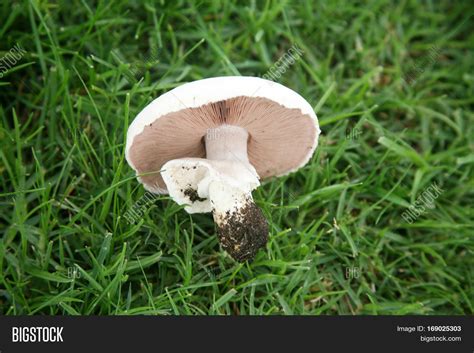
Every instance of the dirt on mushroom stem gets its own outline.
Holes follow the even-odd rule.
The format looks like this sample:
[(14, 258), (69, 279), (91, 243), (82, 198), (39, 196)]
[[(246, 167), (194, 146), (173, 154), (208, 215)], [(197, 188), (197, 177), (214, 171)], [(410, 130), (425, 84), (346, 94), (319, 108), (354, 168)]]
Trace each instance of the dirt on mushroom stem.
[(248, 199), (245, 206), (235, 211), (228, 211), (223, 215), (219, 221), (216, 219), (218, 239), (223, 249), (228, 252), (231, 257), (237, 261), (242, 262), (253, 259), (260, 248), (262, 248), (266, 245), (268, 238), (268, 223), (262, 212), (251, 199)]
[(200, 203), (208, 199), (200, 197), (197, 191), (191, 187), (188, 187), (188, 188), (184, 190), (183, 194), (189, 198), (191, 202), (199, 201)]

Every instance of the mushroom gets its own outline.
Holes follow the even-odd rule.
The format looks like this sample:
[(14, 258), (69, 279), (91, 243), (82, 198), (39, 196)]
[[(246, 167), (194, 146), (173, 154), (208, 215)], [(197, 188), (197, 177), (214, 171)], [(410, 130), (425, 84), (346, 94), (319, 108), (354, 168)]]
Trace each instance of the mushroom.
[(253, 259), (259, 249), (265, 246), (268, 236), (268, 224), (262, 212), (253, 201), (252, 191), (260, 185), (260, 179), (285, 175), (298, 169), (308, 162), (317, 146), (320, 131), (317, 118), (310, 104), (296, 92), (278, 83), (254, 77), (215, 77), (196, 81), (179, 86), (155, 99), (138, 114), (128, 129), (126, 147), (126, 159), (137, 174), (139, 180), (149, 192), (168, 194), (189, 213), (201, 213), (212, 212), (221, 246), (236, 260), (240, 262)]

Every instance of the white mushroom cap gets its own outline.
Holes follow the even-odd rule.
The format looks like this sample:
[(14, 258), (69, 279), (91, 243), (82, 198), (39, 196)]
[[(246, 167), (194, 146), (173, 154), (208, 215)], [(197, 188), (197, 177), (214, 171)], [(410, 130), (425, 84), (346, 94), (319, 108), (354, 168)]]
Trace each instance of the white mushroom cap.
[(317, 118), (310, 104), (296, 92), (278, 83), (254, 77), (234, 77), (230, 76), (205, 79), (185, 84), (166, 93), (153, 101), (140, 112), (131, 124), (127, 134), (126, 157), (128, 162), (140, 176), (139, 179), (147, 190), (158, 193), (167, 193), (167, 188), (159, 172), (164, 164), (171, 160), (182, 158), (205, 158), (205, 150), (202, 140), (209, 130), (225, 124), (239, 126), (247, 130), (250, 136), (248, 144), (248, 158), (261, 178), (283, 175), (298, 169), (308, 162), (317, 146), (320, 131)]

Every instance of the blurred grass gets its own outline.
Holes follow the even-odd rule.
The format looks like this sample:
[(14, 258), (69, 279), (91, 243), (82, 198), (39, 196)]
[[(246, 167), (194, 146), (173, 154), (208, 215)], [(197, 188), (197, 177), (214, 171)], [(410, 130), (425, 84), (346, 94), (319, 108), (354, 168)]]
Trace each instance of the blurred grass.
[[(400, 1), (372, 1), (357, 3), (340, 1), (156, 2), (96, 1), (51, 2), (37, 1), (1, 3), (0, 58), (18, 43), (28, 52), (1, 77), (0, 228), (0, 313), (5, 314), (362, 314), (473, 314), (474, 222), (474, 59), (473, 6), (467, 2)], [(137, 224), (128, 224), (122, 216), (144, 193), (124, 159), (124, 141), (130, 120), (152, 99), (182, 83), (213, 76), (236, 75), (262, 76), (295, 43), (305, 52), (282, 76), (279, 81), (302, 94), (316, 110), (324, 133), (312, 161), (297, 173), (267, 182), (253, 194), (272, 225), (270, 242), (251, 264), (237, 264), (219, 250), (211, 215), (189, 215), (165, 196), (154, 202)], [(432, 182), (444, 189), (433, 208), (408, 225), (400, 216)], [(426, 60), (433, 45), (440, 49), (435, 61)], [(412, 83), (406, 77), (417, 73)]]

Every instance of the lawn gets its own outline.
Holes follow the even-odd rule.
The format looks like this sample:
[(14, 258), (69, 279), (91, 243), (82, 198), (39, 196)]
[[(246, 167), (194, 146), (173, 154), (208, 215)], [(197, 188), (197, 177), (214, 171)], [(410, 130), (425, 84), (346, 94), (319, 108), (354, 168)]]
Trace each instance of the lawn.
[[(5, 315), (36, 314), (77, 315), (154, 314), (327, 315), (350, 314), (474, 314), (474, 16), (474, 6), (471, 2), (427, 1), (214, 1), (147, 1), (130, 4), (125, 1), (33, 1), (2, 2), (0, 30), (1, 149), (0, 156), (0, 313)], [(211, 214), (190, 215), (168, 197), (147, 194), (124, 159), (126, 132), (133, 118), (154, 98), (184, 83), (208, 77), (238, 75), (263, 77), (293, 46), (303, 53), (274, 80), (300, 93), (315, 108), (322, 132), (316, 152), (306, 167), (285, 177), (266, 180), (253, 195), (269, 221), (270, 235), (267, 247), (259, 252), (253, 262), (237, 263), (220, 250)], [(420, 203), (429, 190), (436, 192), (429, 202)], [(140, 217), (125, 217), (132, 208)]]

